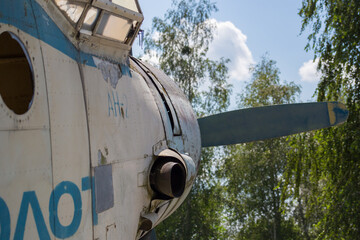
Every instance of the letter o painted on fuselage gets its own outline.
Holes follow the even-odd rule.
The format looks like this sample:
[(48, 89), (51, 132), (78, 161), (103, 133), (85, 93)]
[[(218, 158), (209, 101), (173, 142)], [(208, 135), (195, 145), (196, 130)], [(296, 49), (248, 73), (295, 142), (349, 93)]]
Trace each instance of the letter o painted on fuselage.
[(10, 239), (10, 215), (9, 210), (4, 200), (0, 197), (0, 239), (2, 240), (6, 240)]
[[(69, 181), (60, 182), (52, 192), (50, 197), (49, 208), (49, 213), (50, 226), (53, 233), (55, 237), (63, 239), (70, 237), (77, 231), (81, 222), (82, 212), (82, 206), (81, 195), (79, 190), (77, 186), (73, 183)], [(60, 198), (64, 194), (68, 194), (72, 197), (74, 204), (74, 213), (72, 221), (68, 226), (63, 226), (60, 222), (58, 215), (58, 206)]]

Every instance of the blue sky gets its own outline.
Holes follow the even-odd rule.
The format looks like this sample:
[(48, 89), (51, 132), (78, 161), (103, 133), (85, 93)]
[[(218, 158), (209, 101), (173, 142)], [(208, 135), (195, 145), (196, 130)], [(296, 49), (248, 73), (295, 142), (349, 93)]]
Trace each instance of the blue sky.
[[(263, 55), (267, 52), (270, 58), (277, 62), (277, 66), (281, 72), (281, 80), (292, 81), (302, 86), (302, 93), (299, 100), (305, 102), (310, 100), (317, 85), (318, 77), (315, 73), (315, 64), (312, 63), (313, 57), (313, 52), (306, 52), (304, 48), (307, 42), (307, 31), (300, 36), (301, 23), (301, 19), (297, 14), (301, 6), (301, 0), (296, 1), (292, 0), (218, 0), (217, 4), (219, 11), (212, 15), (218, 25), (218, 31), (214, 41), (210, 48), (209, 57), (216, 59), (221, 57), (230, 58), (231, 62), (229, 66), (229, 71), (231, 76), (230, 81), (234, 86), (233, 93), (240, 93), (245, 81), (249, 80), (250, 76), (247, 72), (249, 64), (258, 62)], [(150, 29), (152, 18), (156, 16), (163, 17), (167, 9), (171, 7), (171, 0), (159, 0), (155, 1), (143, 0), (139, 0), (145, 19), (141, 28), (146, 31)], [(141, 50), (136, 42), (134, 45), (134, 55), (141, 54)], [(234, 98), (232, 98), (232, 107), (234, 104)]]

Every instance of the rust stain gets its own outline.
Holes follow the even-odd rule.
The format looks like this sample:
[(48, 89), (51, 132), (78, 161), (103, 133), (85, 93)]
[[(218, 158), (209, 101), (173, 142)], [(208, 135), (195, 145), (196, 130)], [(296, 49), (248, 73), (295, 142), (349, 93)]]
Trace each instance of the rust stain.
[(107, 159), (106, 158), (101, 151), (102, 150), (98, 150), (98, 161), (99, 165), (105, 165), (107, 163)]
[(109, 153), (108, 148), (106, 147), (103, 149), (105, 150), (105, 154), (108, 155)]
[(121, 107), (121, 115), (124, 120), (125, 117), (123, 107)]

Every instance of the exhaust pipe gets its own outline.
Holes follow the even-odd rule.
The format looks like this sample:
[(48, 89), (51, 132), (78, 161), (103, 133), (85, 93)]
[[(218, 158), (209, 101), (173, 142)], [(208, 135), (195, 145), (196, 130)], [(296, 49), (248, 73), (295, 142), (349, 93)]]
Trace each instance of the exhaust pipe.
[(159, 157), (155, 162), (150, 174), (150, 183), (153, 190), (161, 195), (165, 195), (168, 198), (176, 198), (180, 197), (183, 193), (185, 188), (186, 180), (186, 172), (185, 168), (182, 163), (175, 158), (169, 157)]

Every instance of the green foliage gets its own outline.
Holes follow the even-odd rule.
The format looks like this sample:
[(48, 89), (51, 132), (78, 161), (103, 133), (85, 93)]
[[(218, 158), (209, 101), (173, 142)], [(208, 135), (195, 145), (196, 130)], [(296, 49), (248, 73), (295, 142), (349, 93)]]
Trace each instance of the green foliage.
[(318, 98), (321, 102), (326, 99), (337, 100), (345, 100), (342, 96), (348, 94), (352, 94), (349, 99), (359, 100), (360, 94), (359, 87), (360, 57), (360, 42), (359, 38), (360, 32), (360, 26), (358, 23), (360, 20), (360, 2), (356, 0), (333, 0), (329, 1), (321, 0), (314, 1), (304, 0), (299, 14), (303, 19), (302, 31), (311, 24), (313, 32), (308, 36), (309, 42), (306, 48), (315, 50), (315, 57), (320, 56), (320, 63), (319, 67), (323, 74), (318, 91)]
[(360, 39), (360, 2), (356, 0), (303, 0), (302, 8), (299, 13), (303, 20), (303, 30), (308, 27), (312, 28), (307, 49), (314, 49), (315, 57), (319, 57), (320, 63), (318, 67), (322, 75), (317, 91), (319, 101), (330, 100), (336, 100), (345, 101), (350, 113), (347, 123), (339, 127), (319, 131), (313, 134), (304, 134), (292, 139), (292, 150), (289, 155), (289, 163), (286, 174), (287, 184), (286, 192), (290, 195), (294, 188), (298, 201), (303, 203), (303, 221), (308, 226), (309, 236), (319, 239), (359, 239), (360, 233), (360, 134)]
[[(217, 10), (216, 5), (208, 0), (174, 0), (172, 9), (168, 10), (163, 19), (159, 18), (153, 18), (152, 32), (145, 37), (145, 49), (148, 54), (156, 54), (159, 58), (160, 68), (177, 82), (188, 97), (198, 116), (206, 115), (223, 111), (228, 107), (231, 89), (231, 85), (227, 83), (228, 69), (226, 65), (229, 61), (228, 59), (212, 60), (207, 57), (208, 47), (213, 38), (213, 33), (215, 26), (209, 19), (210, 15)], [(221, 150), (210, 148), (202, 151), (202, 157), (197, 179), (188, 197), (178, 210), (156, 228), (158, 239), (227, 239), (227, 232), (223, 225), (224, 195), (220, 180), (215, 177), (217, 165), (215, 159), (221, 154)]]
[(290, 103), (294, 102), (297, 96), (300, 92), (300, 87), (293, 82), (287, 83), (280, 83), (280, 70), (276, 66), (276, 61), (269, 59), (267, 55), (264, 55), (261, 60), (257, 65), (251, 67), (250, 70), (252, 73), (252, 78), (251, 82), (246, 85), (243, 93), (239, 95), (240, 100), (238, 105), (241, 107), (255, 107), (269, 105), (279, 104)]
[[(281, 194), (284, 183), (283, 174), (285, 170), (287, 158), (286, 154), (289, 148), (286, 138), (275, 139), (228, 147), (226, 153), (226, 158), (223, 171), (223, 178), (226, 179), (226, 185), (228, 193), (227, 203), (229, 210), (230, 223), (235, 234), (235, 239), (300, 239), (300, 232), (293, 219), (289, 208), (285, 208), (281, 209)], [(292, 82), (290, 83), (281, 83), (279, 77), (280, 71), (276, 66), (276, 62), (264, 56), (260, 63), (251, 68), (252, 74), (252, 80), (247, 84), (243, 93), (239, 95), (240, 99), (239, 104), (243, 107), (254, 107), (275, 104), (292, 103), (295, 99), (296, 95), (300, 92), (300, 88)]]

